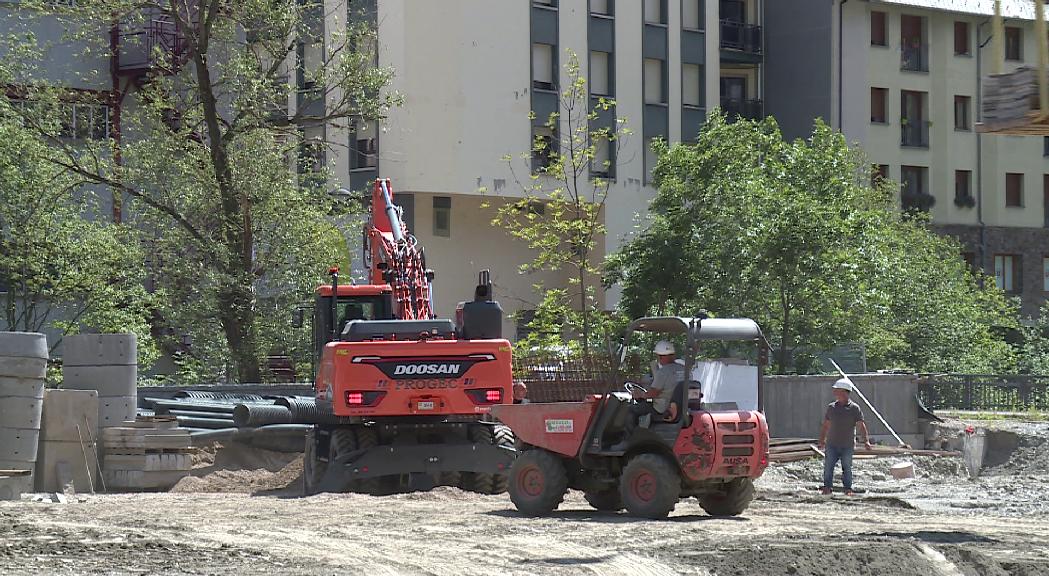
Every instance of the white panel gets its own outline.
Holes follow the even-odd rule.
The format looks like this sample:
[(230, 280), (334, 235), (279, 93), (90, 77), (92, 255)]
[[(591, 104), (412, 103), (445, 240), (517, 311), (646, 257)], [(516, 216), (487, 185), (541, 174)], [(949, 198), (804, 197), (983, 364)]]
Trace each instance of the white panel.
[(608, 0), (590, 0), (590, 12), (597, 14), (608, 14)]
[(590, 93), (600, 95), (609, 95), (608, 61), (609, 53), (598, 51), (590, 51)]
[(644, 59), (644, 99), (645, 103), (664, 103), (662, 91), (663, 82), (662, 73), (662, 61), (655, 59)]
[(719, 361), (706, 361), (695, 364), (691, 378), (701, 383), (703, 394), (703, 402), (710, 403), (721, 403), (734, 402), (740, 410), (757, 410), (758, 382), (758, 368), (754, 366), (735, 364), (729, 364)]
[(682, 0), (682, 28), (689, 29), (700, 29), (700, 0)]
[(701, 70), (699, 66), (694, 64), (683, 64), (682, 69), (682, 104), (690, 106), (702, 106), (702, 96), (700, 92), (701, 86)]
[(644, 0), (644, 19), (646, 23), (662, 23), (661, 4), (661, 0)]
[(552, 65), (553, 59), (552, 46), (545, 44), (535, 43), (533, 46), (533, 51), (532, 74), (533, 80), (538, 82), (553, 83), (552, 71), (554, 66)]

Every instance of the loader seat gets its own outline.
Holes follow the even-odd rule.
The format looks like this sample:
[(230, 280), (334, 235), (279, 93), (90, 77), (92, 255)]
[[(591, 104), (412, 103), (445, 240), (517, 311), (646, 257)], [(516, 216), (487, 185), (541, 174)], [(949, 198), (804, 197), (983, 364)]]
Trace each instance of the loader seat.
[(630, 414), (630, 409), (631, 399), (630, 395), (622, 392), (615, 392), (609, 395), (608, 404), (606, 408), (603, 412), (600, 419), (596, 424), (596, 428), (600, 433), (603, 438), (612, 439), (616, 438), (625, 430)]

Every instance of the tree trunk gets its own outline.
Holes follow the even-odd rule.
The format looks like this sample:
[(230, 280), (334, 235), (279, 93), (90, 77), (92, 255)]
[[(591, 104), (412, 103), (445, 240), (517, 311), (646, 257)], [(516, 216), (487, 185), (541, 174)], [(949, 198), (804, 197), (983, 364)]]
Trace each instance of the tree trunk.
[(780, 291), (781, 308), (783, 315), (780, 343), (780, 345), (777, 355), (777, 371), (780, 375), (786, 373), (789, 358), (788, 357), (791, 337), (790, 332), (790, 309), (788, 301), (782, 287), (781, 286)]
[(235, 366), (238, 383), (256, 383), (261, 381), (261, 374), (255, 330), (254, 296), (248, 284), (236, 284), (225, 288), (219, 296), (218, 301), (220, 306), (219, 317)]
[(578, 275), (581, 298), (581, 305), (580, 310), (582, 314), (582, 335), (584, 356), (589, 358), (590, 350), (589, 342), (590, 336), (590, 319), (586, 287), (584, 282), (585, 278), (585, 271), (583, 267), (579, 267), (578, 271)]

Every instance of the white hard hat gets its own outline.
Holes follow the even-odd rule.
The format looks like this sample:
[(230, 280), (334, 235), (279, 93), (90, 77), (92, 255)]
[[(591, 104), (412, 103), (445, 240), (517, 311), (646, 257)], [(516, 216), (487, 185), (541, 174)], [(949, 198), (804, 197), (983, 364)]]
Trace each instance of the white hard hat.
[(842, 389), (848, 392), (853, 392), (853, 385), (848, 379), (842, 378), (833, 383), (832, 389)]
[(667, 355), (674, 354), (675, 350), (673, 345), (670, 341), (662, 340), (657, 342), (654, 348), (654, 353), (657, 355)]

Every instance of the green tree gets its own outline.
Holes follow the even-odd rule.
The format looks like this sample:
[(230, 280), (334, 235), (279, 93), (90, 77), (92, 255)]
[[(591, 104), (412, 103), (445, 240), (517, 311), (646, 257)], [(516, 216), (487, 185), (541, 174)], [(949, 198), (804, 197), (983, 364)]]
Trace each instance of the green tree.
[(604, 208), (608, 199), (620, 141), (629, 133), (624, 118), (616, 118), (614, 100), (604, 98), (592, 99), (575, 53), (569, 50), (565, 67), (567, 82), (557, 92), (558, 110), (546, 118), (529, 151), (519, 157), (527, 165), (527, 178), (517, 177), (520, 170), (512, 156), (505, 157), (522, 193), (520, 198), (499, 207), (493, 222), (534, 251), (534, 258), (520, 267), (522, 272), (565, 272), (568, 280), (567, 287), (535, 286), (536, 293), (543, 294), (532, 323), (533, 336), (524, 343), (548, 348), (566, 335), (564, 328), (579, 337), (581, 349), (586, 353), (604, 344), (595, 340), (595, 334), (602, 332), (606, 317), (601, 309), (597, 291), (601, 286), (602, 260), (594, 251), (605, 235)]
[[(152, 0), (96, 0), (71, 4), (26, 0), (34, 16), (67, 21), (66, 46), (87, 46), (72, 58), (108, 53), (113, 24), (123, 31), (146, 30), (145, 23), (163, 22), (171, 36), (150, 54), (150, 71), (122, 109), (119, 139), (74, 146), (68, 142), (69, 125), (49, 121), (49, 116), (27, 114), (25, 119), (57, 152), (54, 164), (90, 182), (113, 190), (118, 210), (124, 198), (130, 200), (126, 216), (150, 241), (152, 274), (159, 286), (169, 289), (170, 299), (153, 317), (154, 329), (173, 353), (211, 371), (228, 359), (235, 377), (244, 382), (261, 379), (260, 359), (275, 344), (288, 343), (288, 332), (272, 317), (277, 307), (304, 297), (307, 286), (318, 280), (343, 243), (327, 219), (335, 204), (327, 197), (323, 154), (331, 128), (381, 119), (398, 97), (384, 90), (393, 72), (375, 65), (374, 30), (356, 20), (341, 31), (320, 37), (321, 23), (330, 16), (325, 28), (346, 20), (345, 15), (328, 15), (321, 0), (203, 0), (187, 3)], [(22, 56), (7, 68), (13, 84), (22, 87), (22, 97), (56, 109), (94, 97), (65, 90), (44, 79), (30, 63), (40, 61), (42, 49), (30, 34), (7, 50)], [(297, 164), (302, 177), (291, 177)], [(119, 90), (133, 90), (130, 81)]]
[(920, 216), (904, 215), (894, 208), (892, 185), (884, 181), (871, 184), (872, 169), (859, 152), (848, 147), (843, 137), (819, 121), (808, 141), (784, 142), (775, 121), (727, 123), (719, 112), (710, 116), (695, 145), (662, 146), (654, 178), (659, 190), (651, 205), (653, 220), (650, 227), (609, 258), (607, 282), (620, 282), (624, 290), (623, 307), (632, 317), (648, 313), (691, 314), (702, 307), (720, 316), (747, 315), (760, 322), (774, 346), (776, 369), (782, 373), (793, 368), (792, 353), (798, 349), (825, 350), (845, 341), (864, 341), (872, 367), (894, 366), (936, 370), (976, 367), (1007, 367), (1015, 360), (1008, 346), (995, 335), (995, 326), (1014, 324), (1013, 309), (997, 288), (981, 289), (962, 263), (958, 244), (927, 231)]
[(125, 227), (97, 222), (96, 196), (84, 180), (56, 167), (48, 158), (55, 152), (23, 127), (12, 110), (0, 102), (0, 305), (2, 309), (3, 329), (34, 332), (55, 329), (64, 334), (78, 333), (81, 327), (100, 331), (137, 333), (139, 343), (140, 363), (148, 367), (156, 357), (148, 322), (152, 299), (143, 287), (142, 252), (133, 231)]

